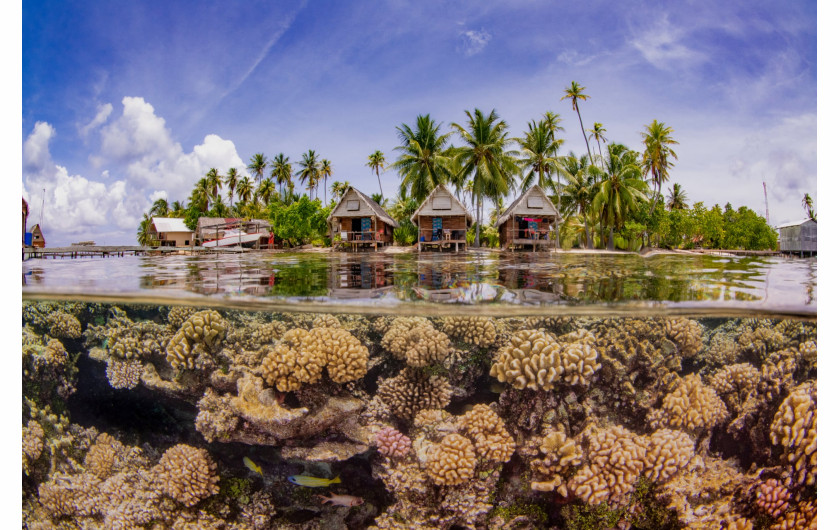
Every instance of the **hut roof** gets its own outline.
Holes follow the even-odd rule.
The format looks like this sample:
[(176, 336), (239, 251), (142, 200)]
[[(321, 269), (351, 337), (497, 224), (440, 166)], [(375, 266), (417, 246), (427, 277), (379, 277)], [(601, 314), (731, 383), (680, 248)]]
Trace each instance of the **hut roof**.
[[(416, 223), (416, 219), (422, 212), (422, 215), (436, 216), (455, 215), (465, 215), (471, 225), (474, 221), (474, 219), (467, 207), (442, 184), (440, 184), (431, 192), (411, 217), (411, 221)], [(463, 212), (454, 212), (447, 214), (442, 213), (441, 211), (431, 209), (425, 212), (424, 210), (432, 199), (439, 191), (441, 191), (450, 197), (458, 205), (462, 208)]]
[[(534, 185), (515, 199), (512, 203), (497, 220), (494, 227), (499, 227), (511, 217), (516, 214), (528, 214), (540, 216), (554, 216), (559, 218), (560, 214), (556, 209), (540, 186)], [(542, 205), (537, 207), (529, 206), (527, 200), (522, 199), (529, 198), (536, 193), (543, 198)]]
[(814, 220), (810, 218), (805, 218), (800, 220), (783, 224), (776, 227), (777, 229), (788, 227), (801, 225), (809, 221), (812, 221), (816, 223), (816, 220)]
[(193, 232), (186, 226), (184, 218), (153, 217), (152, 222), (157, 232)]
[(336, 212), (342, 204), (348, 198), (351, 191), (358, 195), (360, 199), (364, 201), (369, 208), (374, 211), (375, 215), (380, 219), (393, 227), (397, 227), (398, 223), (384, 210), (384, 208), (370, 197), (350, 185), (328, 216), (328, 221), (333, 218)]

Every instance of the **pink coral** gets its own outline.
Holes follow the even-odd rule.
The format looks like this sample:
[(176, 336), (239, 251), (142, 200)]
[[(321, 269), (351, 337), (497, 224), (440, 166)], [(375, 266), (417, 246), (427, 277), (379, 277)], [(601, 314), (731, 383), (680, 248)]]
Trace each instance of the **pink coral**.
[(775, 479), (769, 479), (760, 484), (757, 494), (757, 504), (761, 510), (777, 519), (787, 509), (790, 493), (786, 487)]
[(393, 457), (403, 457), (407, 455), (411, 446), (411, 440), (396, 429), (390, 427), (386, 427), (377, 432), (376, 439), (378, 450), (382, 455)]

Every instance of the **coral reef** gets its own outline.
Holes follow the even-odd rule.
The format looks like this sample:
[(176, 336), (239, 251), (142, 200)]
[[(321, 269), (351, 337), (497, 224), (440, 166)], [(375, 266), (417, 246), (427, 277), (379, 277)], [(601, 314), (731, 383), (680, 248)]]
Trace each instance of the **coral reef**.
[(195, 369), (195, 359), (198, 354), (198, 350), (203, 347), (211, 350), (220, 344), (226, 333), (226, 324), (222, 316), (214, 310), (203, 310), (195, 313), (185, 320), (169, 342), (166, 348), (166, 360), (176, 369)]
[(799, 485), (812, 485), (816, 484), (817, 466), (817, 422), (816, 387), (812, 382), (806, 382), (793, 390), (787, 398), (781, 403), (770, 428), (770, 438), (773, 444), (782, 446), (782, 462), (787, 466), (788, 476), (785, 481), (786, 486)]
[(774, 478), (772, 478), (760, 483), (756, 495), (756, 504), (758, 508), (775, 519), (787, 510), (790, 493), (788, 489)]
[(458, 424), (460, 429), (464, 431), (474, 444), (476, 452), (478, 456), (491, 462), (504, 463), (510, 459), (515, 449), (515, 443), (512, 437), (505, 428), (504, 423), (495, 411), (486, 405), (481, 404), (475, 406), (461, 417)]
[(436, 330), (430, 320), (420, 317), (398, 317), (390, 326), (388, 330), (382, 337), (382, 345), (397, 358), (405, 361), (409, 366), (421, 367), (443, 361), (452, 351), (449, 337), (444, 333)]
[(650, 422), (653, 427), (665, 427), (683, 430), (691, 434), (700, 435), (723, 421), (728, 415), (725, 405), (712, 388), (703, 384), (699, 376), (691, 374), (683, 378), (675, 390), (664, 397), (661, 409), (655, 411), (651, 414)]
[(432, 481), (436, 484), (449, 486), (461, 484), (472, 478), (476, 464), (476, 457), (474, 448), (470, 440), (460, 435), (453, 433), (444, 437), (440, 443), (432, 449), (427, 462), (427, 472)]
[(107, 360), (106, 376), (111, 386), (116, 389), (130, 389), (136, 387), (139, 383), (144, 370), (142, 362), (138, 360), (129, 360), (125, 361), (111, 358)]
[(408, 454), (411, 447), (411, 440), (394, 428), (386, 427), (377, 432), (376, 437), (376, 443), (379, 453), (385, 456), (400, 458)]
[(495, 344), (497, 337), (497, 329), (492, 319), (484, 317), (447, 317), (443, 319), (443, 324), (442, 328), (443, 332), (456, 339), (481, 348), (485, 348), (490, 347)]
[(157, 481), (164, 494), (188, 506), (193, 506), (203, 499), (219, 492), (218, 484), (219, 478), (216, 474), (216, 464), (210, 457), (206, 450), (183, 444), (179, 444), (165, 451), (154, 471), (157, 476)]
[(395, 417), (405, 420), (413, 418), (420, 410), (443, 408), (448, 405), (452, 394), (452, 390), (446, 379), (440, 376), (430, 376), (420, 370), (412, 368), (404, 368), (397, 376), (385, 380), (379, 386), (378, 395)]

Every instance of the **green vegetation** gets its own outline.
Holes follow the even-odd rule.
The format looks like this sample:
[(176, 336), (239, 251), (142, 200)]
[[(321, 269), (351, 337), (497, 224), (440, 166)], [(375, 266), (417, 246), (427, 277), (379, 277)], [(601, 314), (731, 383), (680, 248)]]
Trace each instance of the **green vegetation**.
[[(664, 197), (662, 190), (678, 157), (674, 147), (679, 145), (672, 128), (654, 118), (639, 134), (642, 140), (638, 148), (607, 139), (605, 124), (596, 121), (590, 130), (584, 128), (579, 104), (590, 98), (574, 80), (558, 101), (570, 99), (587, 147), (585, 155), (559, 153), (564, 141), (560, 115), (549, 110), (538, 120), (531, 120), (521, 137), (512, 138), (507, 123), (493, 109), (488, 113), (478, 109), (466, 111), (464, 124), (451, 123), (449, 132), (428, 114), (417, 116), (414, 123), (397, 126), (396, 161), (387, 165), (384, 153), (377, 149), (363, 163), (378, 177), (379, 193), (370, 194), (399, 224), (393, 235), (396, 245), (413, 245), (417, 239), (417, 230), (409, 218), (437, 185), (448, 185), (459, 199), (469, 205), (476, 221), (467, 236), (469, 243), (494, 248), (500, 243), (494, 223), (512, 200), (535, 183), (542, 186), (562, 215), (561, 224), (551, 235), (561, 248), (575, 247), (638, 250), (644, 247), (746, 249), (752, 250), (775, 249), (777, 237), (775, 230), (750, 208), (714, 205), (710, 210), (700, 201), (690, 206), (689, 197), (681, 184), (674, 181)], [(154, 235), (147, 232), (153, 216), (181, 217), (193, 231), (200, 216), (270, 219), (275, 235), (294, 244), (328, 244), (326, 218), (332, 206), (326, 207), (329, 178), (335, 176), (331, 163), (309, 148), (294, 165), (282, 152), (271, 160), (262, 153), (253, 154), (247, 167), (250, 177), (231, 167), (226, 173), (212, 167), (196, 183), (187, 202), (158, 199), (140, 222), (136, 235), (140, 245), (154, 244)], [(397, 174), (398, 190), (396, 198), (383, 197), (382, 180), (390, 170)], [(336, 179), (331, 188), (332, 201), (338, 200), (352, 183)], [(801, 203), (808, 216), (816, 221), (812, 198), (806, 193)], [(308, 191), (308, 198), (294, 193), (295, 177)], [(324, 200), (316, 201), (320, 181), (324, 183)], [(485, 202), (490, 201), (489, 222), (484, 219)], [(598, 150), (594, 155), (589, 140), (595, 141)]]
[(500, 517), (506, 522), (516, 517), (523, 516), (528, 517), (533, 524), (543, 525), (548, 522), (548, 515), (542, 506), (535, 504), (517, 504), (512, 506), (495, 506), (488, 516), (492, 517)]

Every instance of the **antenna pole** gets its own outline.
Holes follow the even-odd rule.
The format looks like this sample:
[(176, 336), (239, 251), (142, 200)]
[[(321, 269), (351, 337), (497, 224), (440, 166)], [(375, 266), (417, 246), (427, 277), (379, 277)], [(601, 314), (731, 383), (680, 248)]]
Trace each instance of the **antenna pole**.
[(764, 192), (765, 203), (766, 213), (766, 221), (768, 225), (770, 224), (769, 217), (769, 209), (767, 197), (767, 193), (766, 182), (763, 182)]
[(44, 209), (45, 189), (46, 188), (43, 188), (42, 199), (42, 206), (39, 218), (39, 225), (42, 224), (43, 213)]

